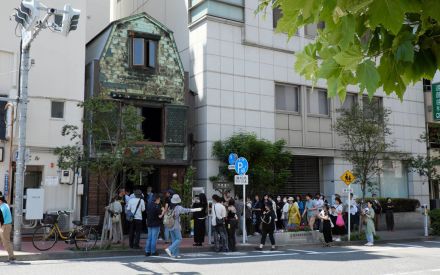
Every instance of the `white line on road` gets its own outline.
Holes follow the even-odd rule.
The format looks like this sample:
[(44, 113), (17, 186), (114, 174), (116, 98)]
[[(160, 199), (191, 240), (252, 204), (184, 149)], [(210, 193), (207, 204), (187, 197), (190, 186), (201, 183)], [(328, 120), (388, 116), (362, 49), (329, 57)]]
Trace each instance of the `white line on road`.
[(390, 245), (402, 246), (406, 247), (417, 248), (425, 248), (427, 247), (417, 245), (413, 245), (398, 243), (387, 243)]
[(428, 270), (423, 270), (407, 272), (396, 273), (392, 273), (384, 274), (385, 275), (401, 275), (418, 274), (426, 274), (427, 272), (431, 273), (429, 272), (439, 272), (440, 270), (440, 269), (432, 269)]
[(232, 259), (255, 258), (273, 257), (284, 256), (299, 255), (297, 254), (299, 253), (284, 253), (280, 254), (271, 254), (253, 255), (249, 255), (237, 257), (238, 256), (220, 257), (210, 257), (190, 258), (181, 258), (179, 259), (162, 256), (154, 256), (151, 258), (155, 258), (166, 259), (176, 261), (189, 261), (208, 260), (213, 260)]

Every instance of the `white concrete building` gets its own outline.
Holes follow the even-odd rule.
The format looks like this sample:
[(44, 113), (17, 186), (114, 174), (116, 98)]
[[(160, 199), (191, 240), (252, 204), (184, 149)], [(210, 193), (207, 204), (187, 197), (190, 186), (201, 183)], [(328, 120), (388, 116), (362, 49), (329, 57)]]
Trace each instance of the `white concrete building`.
[[(27, 136), (27, 147), (30, 153), (26, 166), (25, 183), (25, 195), (27, 188), (43, 188), (45, 197), (44, 211), (68, 210), (73, 211), (72, 218), (79, 217), (80, 211), (80, 197), (74, 189), (75, 185), (61, 184), (60, 179), (61, 172), (57, 165), (57, 157), (54, 153), (54, 148), (70, 144), (70, 139), (61, 137), (61, 130), (64, 125), (71, 124), (81, 127), (83, 114), (82, 109), (76, 105), (84, 99), (84, 78), (86, 33), (87, 17), (86, 0), (72, 1), (44, 0), (44, 4), (51, 7), (62, 9), (67, 2), (82, 12), (77, 30), (70, 33), (67, 37), (52, 32), (47, 29), (42, 31), (31, 46), (31, 54), (32, 63), (29, 75), (29, 94)], [(9, 21), (9, 16), (15, 13), (13, 9), (19, 7), (21, 0), (3, 2), (0, 11), (0, 95), (16, 99), (18, 87), (18, 74), (20, 55), (20, 42), (19, 31), (14, 20)], [(15, 123), (12, 140), (11, 121), (9, 112), (6, 136), (5, 140), (0, 141), (0, 148), (3, 152), (2, 159), (0, 163), (0, 190), (9, 189), (9, 195), (13, 194), (11, 187), (11, 179), (5, 184), (5, 177), (11, 168), (15, 173), (15, 159), (10, 153), (11, 146), (13, 155), (17, 148), (17, 123)], [(101, 26), (108, 22), (109, 11), (108, 6), (102, 11), (104, 23), (100, 23)], [(94, 36), (97, 32), (92, 29), (88, 31), (90, 37)], [(96, 21), (100, 21), (98, 16), (92, 25), (99, 25)], [(12, 165), (8, 164), (11, 157)]]
[[(319, 192), (329, 195), (342, 192), (345, 185), (338, 178), (351, 166), (343, 161), (339, 148), (340, 140), (330, 126), (336, 121), (336, 111), (341, 105), (337, 98), (327, 99), (325, 82), (319, 82), (316, 92), (310, 93), (311, 84), (293, 70), (295, 59), (294, 54), (310, 42), (316, 32), (316, 26), (308, 26), (302, 29), (289, 42), (286, 35), (274, 32), (273, 10), (268, 10), (266, 15), (254, 15), (259, 0), (152, 0), (129, 1), (111, 0), (111, 20), (116, 19), (140, 12), (146, 12), (166, 25), (174, 31), (185, 69), (190, 72), (190, 88), (198, 94), (196, 106), (196, 150), (194, 162), (198, 170), (198, 184), (207, 188), (208, 194), (213, 191), (209, 178), (218, 174), (218, 162), (212, 157), (211, 150), (213, 142), (227, 138), (238, 132), (254, 132), (258, 137), (273, 141), (283, 138), (295, 156), (290, 178), (283, 193), (288, 194)], [(422, 83), (408, 89), (402, 103), (394, 96), (386, 96), (381, 90), (377, 94), (379, 104), (392, 110), (391, 123), (396, 150), (414, 154), (426, 154), (426, 145), (417, 141), (425, 129), (424, 103)], [(378, 191), (380, 196), (419, 198), (423, 203), (427, 203), (429, 195), (428, 186), (423, 178), (409, 171), (401, 160), (384, 162), (385, 171), (378, 180), (380, 187)], [(350, 94), (344, 104), (348, 105), (355, 101), (363, 102), (358, 87), (350, 87)]]

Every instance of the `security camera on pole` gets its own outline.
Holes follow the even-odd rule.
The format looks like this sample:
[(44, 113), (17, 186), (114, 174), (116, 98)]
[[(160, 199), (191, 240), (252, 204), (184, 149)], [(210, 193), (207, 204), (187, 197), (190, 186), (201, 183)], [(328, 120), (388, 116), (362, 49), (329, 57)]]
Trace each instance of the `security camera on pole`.
[(237, 159), (237, 155), (235, 154), (230, 154), (229, 157), (228, 161), (229, 159), (230, 170), (233, 167), (235, 171), (238, 175), (235, 175), (234, 180), (234, 184), (237, 185), (242, 185), (243, 187), (243, 221), (242, 225), (243, 239), (243, 244), (247, 243), (246, 242), (246, 235), (247, 237), (246, 228), (246, 185), (248, 185), (248, 175), (246, 175), (246, 171), (247, 172), (249, 167), (248, 165), (248, 161), (243, 157), (241, 157)]
[[(21, 250), (21, 230), (23, 215), (23, 197), (26, 145), (26, 130), (27, 114), (28, 92), (28, 78), (30, 67), (30, 48), (33, 41), (42, 29), (48, 28), (55, 32), (66, 35), (72, 30), (76, 30), (78, 23), (80, 14), (80, 10), (72, 9), (69, 5), (65, 5), (64, 10), (58, 10), (54, 8), (49, 8), (38, 0), (23, 0), (13, 16), (15, 20), (21, 27), (21, 55), (20, 78), (20, 87), (18, 99), (18, 129), (19, 133), (18, 142), (18, 155), (16, 168), (14, 206), (14, 229), (13, 238), (14, 250)], [(40, 19), (40, 13), (45, 15)], [(53, 22), (48, 21), (53, 17)]]

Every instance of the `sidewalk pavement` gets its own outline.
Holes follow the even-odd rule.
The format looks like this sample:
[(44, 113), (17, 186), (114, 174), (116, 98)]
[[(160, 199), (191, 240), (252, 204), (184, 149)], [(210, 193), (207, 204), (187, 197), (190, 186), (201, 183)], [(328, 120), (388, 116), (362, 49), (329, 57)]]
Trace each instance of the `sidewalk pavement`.
[[(144, 255), (145, 239), (146, 235), (141, 236), (141, 250), (128, 248), (128, 241), (126, 240), (123, 247), (122, 245), (114, 246), (110, 249), (106, 250), (78, 251), (74, 249), (74, 245), (67, 244), (60, 240), (52, 249), (46, 251), (39, 251), (33, 247), (32, 242), (25, 239), (22, 244), (22, 251), (15, 252), (17, 259), (23, 261), (65, 259), (84, 258), (114, 256), (127, 256)], [(392, 241), (414, 241), (430, 239), (435, 237), (424, 237), (424, 230), (401, 230), (392, 232), (382, 231), (377, 232), (380, 239), (375, 243), (386, 243)], [(181, 253), (192, 253), (212, 251), (212, 246), (207, 244), (207, 237), (203, 247), (193, 247), (193, 238), (183, 238), (181, 245)], [(247, 244), (242, 244), (242, 236), (237, 237), (237, 250), (242, 251), (247, 251), (252, 250), (259, 244), (260, 236), (249, 236)], [(299, 246), (303, 247), (320, 246), (321, 244), (294, 244), (290, 245), (282, 245), (278, 246), (280, 249)], [(339, 242), (335, 244), (339, 246), (352, 245), (359, 245), (365, 243), (365, 241), (355, 241), (351, 242)], [(158, 240), (157, 250), (161, 253), (169, 245), (160, 240)], [(7, 254), (0, 244), (0, 261), (7, 261)], [(99, 247), (99, 240), (96, 246)]]

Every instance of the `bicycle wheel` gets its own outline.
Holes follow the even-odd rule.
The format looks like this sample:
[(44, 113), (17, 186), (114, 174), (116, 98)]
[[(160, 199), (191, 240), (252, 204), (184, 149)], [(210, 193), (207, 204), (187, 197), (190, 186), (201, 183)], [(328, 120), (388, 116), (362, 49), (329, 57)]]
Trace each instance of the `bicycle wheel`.
[(74, 237), (75, 245), (78, 250), (88, 251), (94, 248), (96, 244), (98, 239), (98, 235), (95, 229), (91, 227), (84, 227), (74, 232)]
[(37, 249), (41, 251), (45, 251), (50, 249), (54, 246), (58, 239), (58, 235), (54, 226), (52, 225), (44, 225), (36, 228), (33, 234), (32, 241), (33, 246)]

